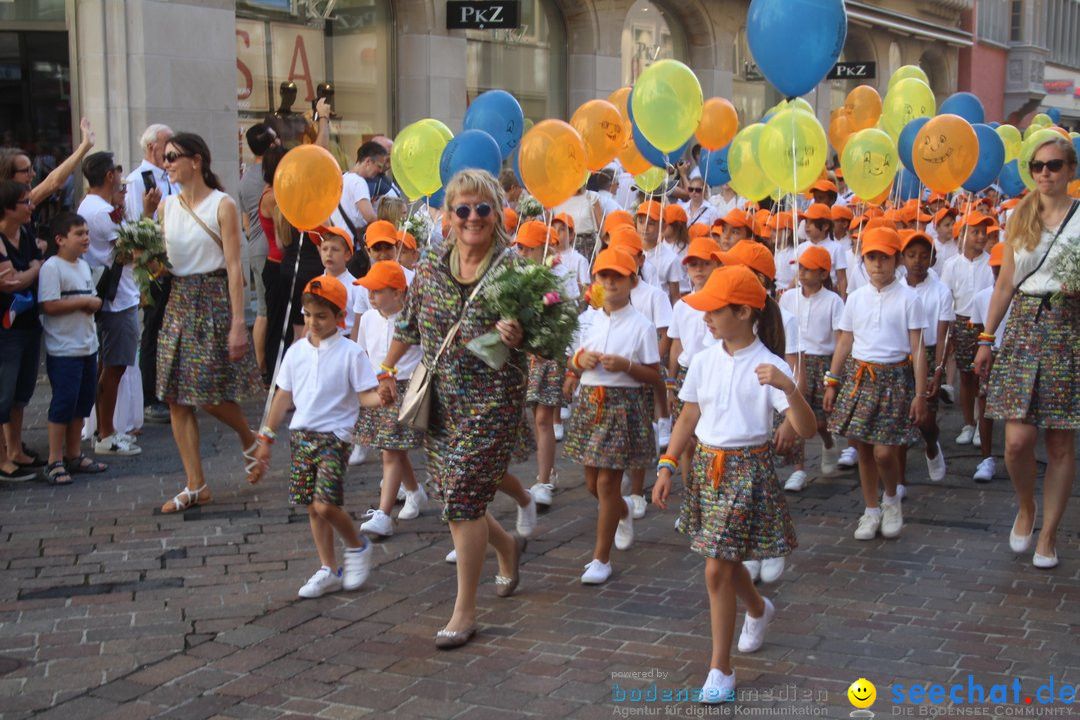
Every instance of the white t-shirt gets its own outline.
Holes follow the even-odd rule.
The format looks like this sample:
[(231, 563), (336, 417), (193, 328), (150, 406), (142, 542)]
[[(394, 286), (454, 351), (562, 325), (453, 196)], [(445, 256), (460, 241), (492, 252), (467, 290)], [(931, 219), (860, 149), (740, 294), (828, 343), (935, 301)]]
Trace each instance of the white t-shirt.
[[(388, 317), (377, 311), (363, 313), (360, 320), (358, 342), (365, 350), (373, 366), (377, 366), (383, 362), (393, 339), (397, 321), (402, 312), (395, 313)], [(408, 380), (422, 358), (422, 349), (418, 344), (409, 348), (397, 363), (398, 373), (396, 377), (398, 381)], [(356, 286), (359, 290), (362, 286)]]
[(581, 291), (580, 287), (577, 281), (576, 276), (568, 266), (560, 262), (552, 268), (552, 272), (560, 281), (563, 287), (563, 295), (568, 299), (575, 299), (580, 297)]
[[(577, 349), (630, 358), (634, 363), (647, 364), (659, 363), (660, 359), (656, 329), (648, 319), (632, 305), (628, 305), (610, 314), (601, 310), (592, 314), (589, 324), (581, 332)], [(599, 363), (595, 368), (582, 372), (580, 384), (588, 386), (623, 387), (641, 387), (640, 383), (625, 372), (609, 372)]]
[(349, 231), (349, 226), (341, 215), (341, 209), (345, 210), (354, 227), (358, 230), (369, 224), (357, 208), (357, 203), (363, 200), (371, 200), (369, 187), (366, 179), (351, 171), (343, 174), (343, 185), (340, 203), (340, 209), (335, 209), (331, 217), (331, 224)]
[(823, 287), (813, 294), (808, 296), (804, 294), (802, 288), (797, 287), (783, 294), (779, 302), (781, 309), (794, 315), (797, 319), (797, 351), (816, 356), (829, 356), (835, 351), (835, 333), (838, 329), (845, 304), (838, 294)]
[(358, 393), (375, 388), (379, 381), (363, 348), (338, 334), (322, 339), (316, 348), (307, 336), (293, 344), (286, 352), (277, 376), (277, 386), (291, 393), (295, 409), (289, 429), (332, 433), (342, 440), (348, 440), (352, 437), (360, 406)]
[(663, 292), (667, 293), (669, 283), (679, 283), (682, 275), (682, 268), (679, 257), (667, 243), (659, 241), (654, 249), (644, 251), (646, 261), (652, 264), (657, 269), (657, 275), (655, 285), (660, 288)]
[(902, 361), (911, 354), (909, 330), (925, 329), (927, 325), (924, 310), (916, 292), (900, 280), (895, 280), (880, 291), (870, 283), (849, 294), (840, 322), (839, 329), (853, 333), (852, 356), (857, 360), (882, 364), (894, 364)]
[(673, 340), (679, 339), (682, 349), (677, 359), (678, 364), (683, 367), (688, 367), (693, 356), (705, 348), (715, 344), (715, 340), (705, 323), (704, 319), (705, 313), (691, 307), (684, 301), (680, 299), (673, 308), (671, 324), (668, 328), (668, 337)]
[(955, 255), (944, 263), (940, 280), (952, 291), (956, 315), (970, 317), (973, 297), (978, 291), (994, 285), (993, 272), (989, 265), (989, 254), (984, 252), (971, 261), (961, 254)]
[(679, 394), (681, 400), (698, 404), (701, 414), (694, 433), (702, 443), (715, 447), (741, 447), (761, 445), (771, 439), (774, 413), (787, 411), (789, 405), (786, 394), (777, 388), (760, 385), (755, 369), (762, 364), (770, 364), (781, 369), (784, 374), (793, 379), (792, 370), (784, 360), (770, 352), (757, 338), (751, 345), (732, 354), (728, 352), (722, 342), (701, 351), (691, 358), (688, 373)]
[[(43, 328), (47, 354), (56, 357), (84, 357), (92, 354), (98, 350), (98, 339), (93, 315), (80, 310), (58, 315), (52, 315), (41, 312), (40, 317)], [(81, 296), (95, 296), (95, 290), (89, 265), (81, 258), (70, 262), (58, 256), (52, 256), (41, 265), (38, 278), (38, 300), (42, 303), (49, 301), (68, 299)]]
[[(973, 300), (972, 313), (970, 317), (973, 324), (981, 325), (985, 325), (994, 288), (990, 287), (977, 292)], [(995, 340), (993, 346), (994, 349), (1000, 349), (1007, 321), (1011, 311), (1011, 302), (1007, 307), (1003, 316), (995, 331)]]
[(672, 308), (669, 296), (657, 287), (646, 282), (639, 281), (636, 287), (631, 290), (630, 299), (631, 305), (644, 315), (656, 330), (670, 327), (672, 316)]
[[(86, 220), (90, 234), (90, 246), (85, 255), (84, 259), (91, 269), (102, 267), (109, 268), (112, 263), (119, 225), (111, 219), (110, 214), (113, 210), (113, 206), (98, 195), (88, 194), (81, 201), (77, 213)], [(137, 307), (140, 301), (140, 292), (134, 281), (131, 265), (125, 265), (123, 269), (115, 298), (111, 302), (105, 301), (102, 306), (102, 311), (117, 312), (133, 307)]]
[(932, 267), (940, 273), (943, 270), (945, 262), (959, 253), (958, 243), (950, 238), (947, 242), (942, 242), (938, 237), (935, 241), (935, 261)]
[[(135, 221), (142, 217), (143, 211), (143, 197), (146, 191), (142, 176), (143, 171), (151, 172), (155, 180), (157, 187), (161, 193), (162, 199), (179, 192), (179, 186), (172, 185), (169, 180), (167, 171), (154, 165), (144, 158), (139, 166), (132, 171), (125, 179), (128, 189), (125, 201), (125, 216), (127, 220)], [(258, 165), (256, 175), (260, 175), (260, 190), (262, 185), (261, 178), (261, 166)], [(156, 210), (153, 218), (157, 218)]]
[(355, 309), (355, 294), (363, 288), (352, 284), (356, 278), (346, 269), (337, 278), (345, 287), (347, 294), (347, 298), (345, 312), (345, 328), (341, 329), (341, 333), (345, 335), (350, 335), (354, 325), (356, 316)]
[(911, 286), (918, 294), (926, 314), (927, 326), (922, 337), (925, 346), (935, 346), (938, 341), (938, 322), (954, 322), (956, 318), (952, 293), (947, 286), (935, 277), (929, 275), (920, 285)]
[(789, 245), (774, 252), (774, 260), (776, 268), (776, 276), (775, 281), (778, 288), (788, 288), (792, 287), (797, 276), (798, 267), (795, 247)]
[(717, 210), (712, 204), (705, 200), (696, 210), (691, 210), (690, 201), (683, 201), (679, 203), (687, 213), (688, 218), (687, 223), (687, 227), (694, 224), (703, 224), (711, 227), (716, 219), (720, 217)]

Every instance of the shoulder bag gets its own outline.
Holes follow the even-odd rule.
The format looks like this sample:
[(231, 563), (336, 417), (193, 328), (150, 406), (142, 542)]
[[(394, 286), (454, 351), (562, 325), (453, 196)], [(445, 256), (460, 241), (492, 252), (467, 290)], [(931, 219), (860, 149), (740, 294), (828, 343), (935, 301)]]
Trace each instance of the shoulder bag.
[(1015, 286), (1015, 292), (1021, 292), (1020, 287), (1037, 272), (1038, 272), (1046, 261), (1056, 242), (1080, 205), (1080, 201), (1074, 200), (1068, 212), (1059, 227), (1057, 232), (1054, 236), (1046, 251), (1035, 268), (1031, 271), (1019, 282)]

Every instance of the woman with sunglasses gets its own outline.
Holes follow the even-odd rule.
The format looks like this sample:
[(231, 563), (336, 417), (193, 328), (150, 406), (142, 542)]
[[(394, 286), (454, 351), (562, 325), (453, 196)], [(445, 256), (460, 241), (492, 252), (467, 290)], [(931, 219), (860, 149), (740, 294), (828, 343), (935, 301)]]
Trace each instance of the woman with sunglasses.
[[(1057, 566), (1056, 538), (1076, 472), (1075, 435), (1080, 423), (1080, 337), (1080, 288), (1064, 288), (1054, 276), (1055, 267), (1065, 255), (1080, 252), (1080, 202), (1070, 199), (1067, 188), (1077, 169), (1077, 154), (1071, 142), (1063, 137), (1039, 145), (1029, 165), (1037, 189), (1022, 200), (1008, 220), (1003, 258), (975, 360), (976, 373), (989, 380), (986, 417), (1005, 420), (1005, 460), (1020, 506), (1010, 531), (1010, 547), (1015, 554), (1029, 551), (1036, 522), (1035, 482), (1037, 470), (1035, 448), (1040, 428), (1044, 431), (1047, 461), (1043, 492), (1043, 520), (1032, 562), (1036, 568), (1047, 569)], [(997, 358), (992, 355), (996, 329), (1012, 304)]]
[[(81, 142), (69, 156), (40, 182), (33, 186), (30, 191), (30, 198), (36, 206), (64, 186), (68, 179), (76, 170), (83, 159), (94, 145), (95, 135), (88, 120), (84, 118), (80, 121)], [(17, 148), (0, 148), (0, 181), (13, 180), (31, 186), (37, 175), (29, 154)]]
[(714, 221), (720, 217), (715, 207), (705, 197), (706, 190), (703, 179), (700, 176), (689, 178), (687, 190), (689, 194), (689, 199), (679, 203), (687, 213), (687, 227), (696, 224), (702, 224), (711, 227)]
[[(523, 266), (525, 261), (508, 251), (509, 239), (503, 225), (503, 199), (496, 179), (483, 170), (466, 170), (456, 174), (446, 186), (446, 206), (450, 211), (450, 232), (444, 245), (426, 249), (409, 290), (404, 319), (381, 366), (380, 391), (387, 400), (395, 396), (396, 363), (412, 345), (421, 345), (424, 363), (434, 375), (434, 399), (427, 443), (429, 473), (440, 486), (444, 501), (443, 519), (449, 522), (456, 554), (457, 596), (451, 619), (436, 635), (436, 647), (447, 649), (466, 644), (476, 633), (476, 595), (488, 543), (497, 553), (496, 595), (511, 596), (519, 582), (518, 567), (526, 541), (505, 531), (488, 508), (507, 471), (523, 425), (527, 371), (524, 353), (512, 352), (507, 364), (495, 371), (465, 347), (469, 341), (496, 328), (506, 346), (517, 349), (524, 337), (520, 322), (502, 320), (479, 301), (467, 301), (488, 280), (512, 265)], [(440, 356), (439, 349), (449, 335), (449, 346)], [(452, 330), (460, 319), (460, 331)]]
[(250, 473), (257, 442), (238, 402), (262, 387), (245, 324), (240, 222), (237, 207), (212, 171), (210, 151), (200, 136), (180, 132), (167, 142), (164, 158), (170, 181), (179, 184), (182, 191), (165, 199), (161, 209), (167, 253), (173, 279), (157, 348), (157, 395), (169, 404), (172, 430), (187, 477), (186, 487), (160, 509), (165, 513), (179, 512), (211, 501), (201, 463), (196, 406), (230, 427), (238, 435)]

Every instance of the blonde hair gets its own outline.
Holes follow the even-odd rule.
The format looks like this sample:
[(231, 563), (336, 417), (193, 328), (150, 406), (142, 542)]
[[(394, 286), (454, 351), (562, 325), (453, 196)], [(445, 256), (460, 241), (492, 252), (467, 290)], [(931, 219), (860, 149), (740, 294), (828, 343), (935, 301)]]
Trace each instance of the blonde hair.
[[(1043, 207), (1041, 192), (1031, 191), (1021, 201), (1009, 216), (1006, 226), (1006, 242), (1014, 251), (1019, 250), (1033, 251), (1038, 245), (1042, 233), (1045, 229), (1041, 217)], [(1041, 144), (1032, 155), (1033, 158), (1043, 147), (1054, 144), (1065, 154), (1066, 166), (1075, 172), (1078, 161), (1076, 150), (1072, 143), (1061, 136)]]
[[(460, 195), (467, 194), (478, 195), (491, 205), (495, 214), (494, 233), (496, 244), (506, 248), (511, 242), (510, 236), (505, 230), (503, 222), (503, 197), (498, 180), (485, 170), (475, 169), (465, 169), (454, 175), (446, 185), (444, 210), (452, 212), (453, 203)], [(446, 240), (453, 242), (453, 229)]]
[(397, 228), (408, 214), (408, 206), (406, 202), (400, 198), (388, 196), (384, 196), (378, 201), (377, 219), (391, 222)]

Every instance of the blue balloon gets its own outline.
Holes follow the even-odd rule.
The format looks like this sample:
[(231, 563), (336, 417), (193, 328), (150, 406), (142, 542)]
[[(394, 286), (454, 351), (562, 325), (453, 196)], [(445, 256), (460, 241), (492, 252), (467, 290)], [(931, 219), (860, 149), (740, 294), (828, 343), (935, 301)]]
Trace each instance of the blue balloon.
[(444, 187), (456, 173), (466, 168), (477, 168), (485, 170), (497, 177), (500, 171), (502, 158), (498, 143), (487, 133), (481, 130), (466, 130), (452, 138), (444, 149), (440, 159), (439, 172)]
[(979, 155), (977, 165), (967, 180), (962, 184), (963, 188), (971, 192), (978, 192), (993, 184), (1001, 171), (1005, 156), (1004, 143), (991, 126), (984, 124), (973, 124), (972, 126), (976, 133), (979, 145)]
[(628, 116), (631, 122), (632, 136), (635, 145), (640, 153), (651, 165), (662, 168), (675, 164), (680, 160), (695, 141), (695, 137), (691, 136), (683, 146), (671, 153), (665, 154), (649, 142), (637, 126), (633, 116), (632, 106), (633, 102), (633, 87), (628, 98), (627, 105)]
[(1011, 197), (1019, 196), (1024, 191), (1025, 186), (1020, 176), (1018, 168), (1018, 161), (1014, 159), (1003, 166), (999, 176), (998, 182), (1004, 194)]
[(773, 86), (777, 88), (785, 98), (794, 98), (810, 92), (823, 80), (836, 63), (844, 47), (847, 30), (847, 16), (843, 0), (752, 0), (747, 16), (746, 35), (750, 51), (759, 69)]
[(519, 164), (520, 148), (514, 150), (511, 156), (512, 158), (512, 165), (518, 185), (522, 188), (524, 188), (525, 184), (521, 174)]
[(445, 186), (440, 188), (432, 195), (428, 199), (428, 203), (431, 207), (440, 208), (444, 205), (446, 191)]
[(987, 123), (991, 128), (996, 130), (997, 128), (1001, 126), (1001, 124), (997, 122), (991, 122)]
[(1046, 113), (1050, 118), (1054, 124), (1059, 125), (1061, 120), (1061, 112), (1059, 108), (1054, 107), (1047, 109)]
[(919, 197), (922, 187), (921, 182), (915, 173), (901, 167), (894, 184), (898, 188), (898, 196), (901, 201), (904, 201)]
[(714, 151), (702, 150), (698, 167), (706, 187), (713, 187), (722, 185), (730, 182), (730, 174), (727, 161), (730, 144), (720, 150)]
[(904, 167), (908, 169), (911, 173), (915, 172), (912, 156), (913, 148), (917, 134), (930, 119), (926, 117), (921, 117), (910, 121), (901, 131), (898, 142), (898, 150), (899, 156)]
[(938, 114), (954, 114), (963, 118), (972, 124), (985, 123), (985, 111), (982, 103), (977, 96), (969, 92), (959, 92), (952, 95), (944, 101), (938, 109)]
[(760, 122), (764, 124), (768, 123), (775, 115), (775, 112), (769, 112), (762, 116)]
[(495, 139), (500, 150), (501, 157), (505, 157), (518, 147), (523, 133), (524, 125), (524, 115), (520, 105), (513, 95), (503, 90), (492, 90), (480, 94), (469, 106), (465, 113), (463, 126), (465, 130), (482, 130)]

